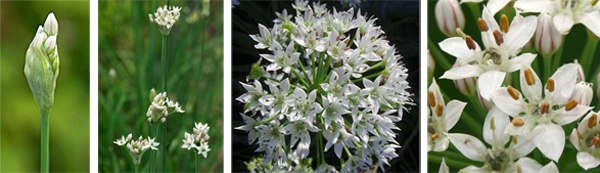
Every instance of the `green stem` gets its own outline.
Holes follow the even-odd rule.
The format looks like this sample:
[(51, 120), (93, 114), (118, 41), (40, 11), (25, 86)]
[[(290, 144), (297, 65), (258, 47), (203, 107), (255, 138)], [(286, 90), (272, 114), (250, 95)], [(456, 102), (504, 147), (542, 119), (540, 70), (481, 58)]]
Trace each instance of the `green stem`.
[[(589, 36), (587, 40), (585, 45), (584, 50), (581, 56), (581, 64), (584, 71), (591, 71), (591, 67), (593, 59), (593, 57), (595, 53), (598, 42), (598, 39), (593, 36)], [(587, 78), (588, 76), (588, 81), (590, 81), (589, 79), (591, 79), (596, 76), (588, 75)]]
[(450, 69), (452, 65), (445, 57), (437, 45), (435, 44), (430, 40), (428, 40), (428, 45), (429, 53), (431, 54), (435, 61), (436, 66), (440, 66), (436, 68), (439, 68), (445, 70)]
[(41, 172), (49, 172), (49, 110), (41, 110), (41, 168)]
[(542, 59), (544, 64), (543, 68), (544, 70), (544, 75), (545, 79), (549, 78), (552, 74), (551, 74), (553, 70), (552, 67), (552, 56), (543, 56)]
[(194, 168), (194, 172), (199, 172), (198, 169), (198, 154), (194, 153), (195, 157)]
[(167, 167), (166, 160), (167, 162), (166, 156), (167, 152), (166, 149), (168, 149), (168, 145), (169, 143), (167, 139), (167, 121), (161, 124), (165, 127), (160, 128), (162, 129), (162, 138), (161, 142), (165, 143), (162, 146), (161, 144), (162, 148), (161, 147), (160, 152), (162, 153), (161, 157), (162, 163), (161, 169), (162, 167), (162, 172), (167, 172)]
[[(151, 161), (150, 159), (149, 168), (150, 172), (156, 172), (156, 165), (157, 151), (151, 150), (150, 153), (151, 154), (150, 157)], [(156, 125), (152, 125), (151, 123), (150, 130), (151, 128), (151, 133), (152, 137), (156, 138), (157, 134), (157, 129)]]
[[(554, 61), (553, 62), (553, 69), (558, 69), (558, 68), (560, 65), (560, 63), (562, 59), (562, 55), (564, 46), (562, 46), (561, 46), (558, 50), (553, 56)], [(563, 45), (564, 41), (563, 40), (563, 43), (560, 44)]]
[(161, 81), (162, 91), (167, 92), (167, 69), (168, 67), (166, 58), (167, 54), (167, 36), (165, 35), (163, 35), (162, 42), (161, 62), (162, 74), (161, 72), (162, 78), (162, 83)]
[(135, 164), (135, 172), (138, 173), (139, 171), (139, 164)]

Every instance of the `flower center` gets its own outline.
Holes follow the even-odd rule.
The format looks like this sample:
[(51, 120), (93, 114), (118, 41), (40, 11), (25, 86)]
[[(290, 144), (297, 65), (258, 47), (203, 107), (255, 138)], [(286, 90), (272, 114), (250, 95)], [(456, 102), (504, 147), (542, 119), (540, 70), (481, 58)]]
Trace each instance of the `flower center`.
[(489, 151), (487, 156), (486, 156), (485, 160), (490, 166), (492, 170), (497, 171), (502, 171), (508, 160), (508, 155), (506, 152), (502, 151)]
[(486, 49), (484, 53), (483, 60), (484, 62), (490, 59), (492, 60), (494, 64), (498, 65), (502, 64), (502, 60), (501, 55), (497, 53), (494, 49)]

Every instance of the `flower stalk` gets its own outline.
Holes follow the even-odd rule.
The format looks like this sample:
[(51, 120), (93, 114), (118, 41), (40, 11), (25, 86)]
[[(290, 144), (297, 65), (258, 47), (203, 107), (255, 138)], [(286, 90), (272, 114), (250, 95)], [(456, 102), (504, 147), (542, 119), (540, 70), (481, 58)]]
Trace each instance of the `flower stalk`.
[(41, 165), (41, 172), (49, 172), (49, 119), (50, 115), (49, 114), (49, 110), (47, 111), (42, 111), (41, 114)]

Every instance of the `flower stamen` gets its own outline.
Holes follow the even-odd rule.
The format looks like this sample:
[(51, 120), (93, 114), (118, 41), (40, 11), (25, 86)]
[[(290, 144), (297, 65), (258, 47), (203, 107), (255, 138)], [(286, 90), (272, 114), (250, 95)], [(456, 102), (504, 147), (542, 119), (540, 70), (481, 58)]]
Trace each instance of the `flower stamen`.
[(540, 115), (541, 114), (545, 114), (549, 112), (549, 109), (550, 107), (549, 103), (546, 103), (542, 104)]
[(435, 99), (434, 95), (432, 91), (428, 91), (428, 100), (429, 106), (433, 107), (434, 106), (436, 105), (435, 100)]
[(518, 127), (522, 127), (524, 124), (524, 122), (522, 118), (518, 117), (516, 118), (514, 118), (511, 122), (514, 126)]
[(528, 86), (531, 86), (535, 84), (535, 80), (532, 72), (530, 68), (526, 68), (528, 69), (525, 69), (524, 73), (526, 81)]
[(597, 114), (593, 114), (590, 118), (588, 122), (588, 128), (592, 129), (593, 128), (597, 125)]
[(503, 37), (501, 32), (497, 30), (494, 30), (493, 34), (497, 45), (501, 45), (503, 42)]
[(565, 110), (568, 111), (572, 110), (576, 105), (577, 107), (578, 101), (575, 99), (573, 99), (571, 100), (565, 104)]
[(500, 24), (500, 28), (502, 32), (507, 33), (509, 28), (509, 24), (507, 16), (504, 13), (501, 17)]
[(594, 136), (591, 141), (591, 145), (598, 147), (600, 144), (600, 137), (596, 136)]
[(442, 116), (443, 110), (443, 105), (440, 103), (436, 106), (435, 111), (437, 116), (440, 117)]
[(514, 100), (518, 100), (519, 98), (519, 93), (515, 88), (510, 85), (509, 85), (507, 89), (507, 90), (509, 94)]
[(555, 81), (551, 78), (550, 77), (547, 81), (546, 88), (548, 91), (553, 92), (554, 90), (554, 85), (555, 87), (554, 82)]
[(465, 39), (467, 46), (469, 49), (470, 50), (474, 50), (476, 49), (476, 45), (474, 41), (471, 36), (466, 36)]
[(431, 140), (434, 141), (439, 138), (439, 134), (437, 133), (435, 133), (431, 135)]
[(592, 6), (595, 6), (598, 2), (600, 0), (593, 0), (591, 3)]
[(481, 18), (479, 18), (477, 22), (479, 27), (480, 31), (485, 32), (486, 32), (490, 29), (489, 28), (486, 22)]

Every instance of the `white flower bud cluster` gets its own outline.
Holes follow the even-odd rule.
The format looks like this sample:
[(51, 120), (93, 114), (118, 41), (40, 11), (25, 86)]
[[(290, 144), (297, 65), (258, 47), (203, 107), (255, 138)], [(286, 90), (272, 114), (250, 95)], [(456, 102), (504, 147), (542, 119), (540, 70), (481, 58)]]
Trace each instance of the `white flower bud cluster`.
[[(342, 169), (346, 171), (370, 170), (369, 166), (377, 165), (382, 168), (392, 159), (398, 157), (394, 149), (400, 147), (395, 138), (397, 127), (395, 123), (402, 119), (402, 112), (408, 105), (413, 105), (408, 92), (407, 71), (395, 49), (384, 38), (384, 32), (375, 24), (375, 20), (356, 12), (352, 8), (346, 11), (328, 10), (324, 4), (314, 3), (311, 7), (307, 1), (297, 1), (293, 6), (297, 15), (289, 15), (285, 10), (276, 16), (274, 27), (268, 28), (259, 23), (260, 34), (251, 36), (257, 43), (254, 48), (267, 49), (271, 53), (259, 55), (267, 62), (257, 68), (263, 68), (261, 76), (254, 76), (246, 83), (240, 83), (248, 91), (236, 99), (245, 104), (245, 110), (242, 116), (246, 125), (235, 128), (249, 132), (248, 140), (250, 144), (256, 142), (259, 146), (256, 152), (265, 152), (263, 164), (272, 164), (274, 170), (292, 171), (297, 168), (298, 160), (307, 159), (311, 149), (327, 153), (332, 147), (337, 158), (348, 159)], [(324, 139), (322, 148), (311, 148), (311, 140), (320, 142)], [(268, 90), (263, 89), (263, 85), (268, 86)]]
[(40, 25), (37, 30), (36, 34), (26, 53), (26, 60), (24, 68), (24, 72), (31, 90), (32, 90), (36, 103), (38, 104), (41, 110), (49, 110), (53, 104), (54, 98), (54, 91), (56, 86), (56, 82), (59, 72), (59, 66), (60, 62), (59, 58), (57, 45), (58, 23), (53, 13), (50, 13), (45, 22), (43, 27)]
[(159, 143), (154, 141), (156, 139), (154, 138), (147, 137), (147, 139), (143, 139), (141, 135), (138, 139), (139, 140), (132, 140), (132, 135), (131, 133), (127, 135), (127, 137), (123, 136), (115, 141), (114, 142), (116, 145), (121, 146), (126, 145), (132, 158), (133, 158), (134, 164), (139, 165), (142, 157), (144, 153), (145, 152), (149, 149), (156, 150), (158, 150), (157, 145), (158, 147)]
[(166, 92), (162, 92), (162, 93), (157, 94), (154, 98), (148, 109), (146, 114), (148, 122), (152, 124), (157, 123), (165, 123), (167, 116), (176, 112), (179, 113), (184, 113), (184, 111), (181, 107), (178, 102), (171, 100), (166, 96)]
[(202, 156), (206, 158), (207, 154), (210, 150), (208, 143), (209, 137), (208, 132), (210, 128), (208, 124), (204, 124), (199, 122), (200, 123), (195, 123), (195, 127), (193, 128), (193, 132), (192, 134), (185, 132), (183, 142), (182, 148), (188, 149), (189, 150), (193, 148), (194, 149), (198, 152), (198, 155), (202, 154)]
[(176, 23), (180, 16), (180, 13), (181, 7), (174, 6), (170, 6), (164, 5), (166, 6), (161, 7), (160, 6), (154, 14), (155, 15), (149, 14), (149, 18), (150, 22), (156, 23), (158, 25), (160, 32), (164, 35), (169, 35), (172, 28), (175, 23)]

